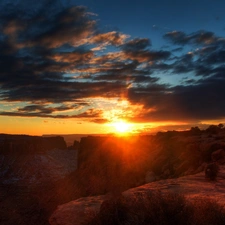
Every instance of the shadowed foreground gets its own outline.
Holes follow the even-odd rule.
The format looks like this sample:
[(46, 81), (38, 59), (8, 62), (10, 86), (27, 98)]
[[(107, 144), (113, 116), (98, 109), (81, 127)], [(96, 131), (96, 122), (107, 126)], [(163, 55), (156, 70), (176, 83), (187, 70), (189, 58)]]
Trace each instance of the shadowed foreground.
[(129, 197), (120, 196), (116, 198), (112, 198), (103, 202), (98, 213), (97, 214), (91, 213), (88, 216), (84, 225), (128, 225), (126, 224), (135, 225), (175, 225), (209, 225), (213, 224), (220, 225), (225, 225), (225, 209), (220, 205), (209, 199), (197, 199), (193, 201), (189, 201), (182, 195), (169, 192), (163, 194), (158, 191), (143, 193)]
[[(201, 217), (201, 221), (195, 224), (224, 224), (224, 213), (223, 208), (225, 204), (225, 166), (221, 166), (217, 179), (213, 181), (205, 179), (205, 174), (203, 172), (193, 175), (186, 176), (174, 179), (167, 179), (154, 182), (138, 187), (130, 189), (122, 193), (122, 196), (116, 199), (110, 195), (95, 196), (77, 199), (77, 200), (58, 206), (57, 210), (54, 212), (49, 221), (51, 225), (67, 225), (71, 224), (76, 225), (80, 225), (88, 222), (91, 224), (104, 224), (99, 219), (99, 211), (104, 214), (104, 210), (105, 206), (107, 210), (107, 214), (112, 215), (115, 210), (115, 204), (127, 208), (123, 210), (130, 212), (130, 204), (135, 206), (138, 204), (133, 201), (138, 201), (139, 206), (136, 210), (143, 208), (146, 204), (145, 200), (147, 195), (149, 199), (149, 204), (152, 202), (159, 205), (156, 207), (161, 207), (161, 203), (165, 204), (169, 204), (168, 208), (173, 205), (169, 199), (174, 199), (174, 194), (179, 194), (178, 199), (176, 196), (174, 205), (179, 209), (184, 206), (188, 210), (194, 210), (194, 212), (187, 211), (180, 219), (189, 216), (193, 219), (197, 215)], [(160, 195), (170, 196), (164, 200), (156, 196)], [(214, 223), (214, 213), (219, 221), (223, 221), (221, 222)], [(205, 217), (205, 212), (210, 212), (213, 214), (207, 214), (210, 218)], [(87, 218), (91, 219), (94, 214), (94, 221), (87, 221)], [(197, 203), (194, 209), (191, 202)], [(159, 195), (151, 195), (157, 191)], [(124, 200), (128, 205), (123, 205)], [(199, 210), (197, 214), (193, 213), (197, 210)], [(184, 200), (182, 196), (189, 201)], [(151, 200), (151, 196), (153, 196), (153, 200)], [(160, 224), (168, 224), (170, 223), (162, 223)], [(183, 222), (176, 224), (184, 224)], [(176, 206), (179, 202), (179, 207)], [(126, 223), (129, 224), (136, 224), (134, 223)], [(151, 223), (154, 224), (159, 224), (161, 223)], [(144, 211), (145, 210), (140, 210), (140, 212)], [(98, 217), (95, 217), (96, 213)], [(139, 224), (145, 224), (144, 222)], [(142, 216), (140, 215), (136, 217)]]

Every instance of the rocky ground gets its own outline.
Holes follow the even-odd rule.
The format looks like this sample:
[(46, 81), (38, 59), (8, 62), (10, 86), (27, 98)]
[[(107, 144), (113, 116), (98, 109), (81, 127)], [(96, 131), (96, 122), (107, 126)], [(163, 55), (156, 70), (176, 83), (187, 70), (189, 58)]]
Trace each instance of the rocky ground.
[[(159, 190), (163, 192), (172, 191), (170, 192), (183, 194), (185, 196), (189, 199), (204, 198), (210, 198), (225, 206), (225, 166), (221, 165), (219, 173), (217, 179), (213, 181), (206, 179), (203, 171), (199, 173), (194, 175), (190, 175), (174, 179), (168, 179), (157, 181), (150, 183), (134, 188), (128, 190), (122, 193), (123, 195), (128, 197), (132, 195), (136, 195), (139, 193), (143, 193), (148, 192), (152, 190)], [(101, 196), (95, 196), (77, 199), (77, 200), (58, 206), (55, 212), (51, 216), (49, 220), (51, 225), (80, 225), (84, 222), (87, 215), (91, 212), (98, 212), (103, 201), (111, 197), (110, 195), (103, 195)]]

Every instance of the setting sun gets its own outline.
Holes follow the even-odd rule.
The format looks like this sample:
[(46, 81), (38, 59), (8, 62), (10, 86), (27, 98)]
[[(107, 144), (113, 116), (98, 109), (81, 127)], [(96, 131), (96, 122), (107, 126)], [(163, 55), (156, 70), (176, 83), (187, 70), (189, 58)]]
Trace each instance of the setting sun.
[(129, 129), (129, 124), (126, 123), (122, 121), (115, 123), (114, 125), (117, 132), (123, 133), (128, 131)]
[(127, 133), (130, 129), (131, 125), (123, 121), (118, 121), (120, 122), (116, 122), (112, 123), (112, 127), (114, 128), (116, 133), (118, 133), (122, 134)]

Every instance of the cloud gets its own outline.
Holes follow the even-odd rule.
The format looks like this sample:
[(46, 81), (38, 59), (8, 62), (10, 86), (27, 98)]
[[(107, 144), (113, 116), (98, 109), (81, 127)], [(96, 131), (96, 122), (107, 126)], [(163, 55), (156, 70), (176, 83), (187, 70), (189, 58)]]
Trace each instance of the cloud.
[(191, 82), (187, 85), (183, 85), (173, 87), (163, 86), (159, 86), (132, 88), (129, 93), (129, 98), (132, 103), (140, 103), (144, 106), (144, 110), (138, 115), (131, 119), (139, 122), (154, 121), (175, 121), (198, 122), (204, 120), (211, 120), (216, 118), (221, 120), (225, 117), (224, 113), (225, 107), (224, 101), (225, 91), (223, 87), (225, 85), (225, 81), (224, 77), (219, 76), (219, 77), (214, 76), (209, 78), (201, 80), (195, 83)]
[(184, 32), (178, 31), (171, 31), (173, 32), (169, 32), (164, 35), (164, 38), (169, 40), (170, 41), (175, 44), (182, 45), (188, 44), (190, 40), (190, 37), (185, 34)]
[(205, 63), (212, 64), (220, 64), (220, 63), (224, 64), (225, 58), (225, 49), (221, 49), (223, 50), (220, 50), (213, 52), (210, 54), (204, 59)]
[(124, 54), (127, 59), (134, 60), (136, 60), (140, 62), (152, 62), (156, 61), (165, 60), (169, 58), (171, 54), (169, 51), (152, 51), (146, 50), (130, 51), (126, 51), (125, 49)]
[(99, 70), (99, 75), (96, 75), (94, 79), (97, 80), (120, 81), (121, 82), (136, 82), (151, 81), (153, 82), (157, 80), (157, 78), (154, 78), (150, 76), (151, 72), (149, 70), (139, 69), (137, 68), (139, 64), (137, 61), (134, 61), (130, 63), (125, 63), (120, 62), (119, 64), (117, 63), (113, 63), (106, 69), (104, 68)]
[(104, 124), (110, 122), (108, 119), (99, 118), (101, 119), (91, 119), (90, 122), (92, 122), (100, 124)]
[(54, 112), (65, 111), (73, 109), (77, 107), (77, 105), (72, 105), (68, 106), (64, 105), (61, 105), (57, 107), (51, 107), (40, 105), (35, 104), (31, 105), (28, 105), (24, 107), (20, 108), (18, 108), (18, 111), (21, 112), (25, 113), (34, 112), (39, 112), (45, 114), (50, 114)]
[[(53, 6), (57, 6), (57, 2), (49, 1), (47, 5), (44, 5), (35, 11), (33, 15), (29, 15), (29, 9), (21, 8), (19, 12), (15, 12), (11, 10), (6, 10), (2, 12), (2, 16), (0, 16), (0, 20), (3, 24), (3, 33), (8, 38), (12, 39), (12, 35), (16, 39), (17, 43), (27, 47), (32, 46), (38, 46), (40, 45), (53, 48), (62, 46), (64, 44), (68, 43), (74, 46), (78, 46), (79, 45), (94, 32), (95, 28), (96, 21), (92, 19), (88, 16), (84, 7), (77, 6), (73, 7), (66, 8), (66, 7), (60, 9), (58, 8), (52, 9), (51, 13), (45, 9), (51, 10), (47, 7)], [(4, 10), (3, 6), (2, 11)]]
[(192, 34), (186, 34), (185, 32), (179, 31), (175, 31), (169, 32), (164, 35), (164, 38), (170, 41), (175, 44), (180, 45), (194, 44), (197, 45), (213, 45), (213, 44), (217, 45), (224, 46), (225, 42), (225, 39), (220, 37), (218, 37), (212, 32), (203, 30), (199, 30), (199, 31), (191, 33)]
[(125, 43), (122, 47), (124, 51), (137, 51), (145, 49), (150, 46), (151, 46), (151, 41), (149, 39), (145, 38), (138, 38), (131, 40)]
[(82, 50), (84, 51), (77, 51), (67, 52), (63, 52), (52, 54), (48, 57), (58, 63), (63, 63), (61, 62), (70, 64), (73, 63), (80, 64), (84, 64), (88, 62), (93, 56), (94, 55), (92, 51), (86, 51)]
[(200, 31), (194, 32), (188, 35), (180, 31), (176, 31), (165, 34), (164, 37), (169, 40), (172, 44), (185, 45), (189, 45), (191, 48), (196, 47), (196, 49), (185, 53), (183, 48), (179, 54), (172, 53), (176, 55), (169, 60), (163, 60), (166, 62), (157, 62), (149, 65), (149, 68), (154, 76), (154, 71), (165, 72), (166, 70), (168, 76), (189, 74), (184, 81), (180, 81), (180, 85), (160, 84), (159, 80), (154, 83), (145, 84), (140, 83), (138, 87), (132, 87), (129, 89), (128, 96), (129, 101), (133, 104), (139, 104), (143, 105), (143, 110), (138, 114), (129, 119), (137, 122), (168, 121), (180, 121), (193, 122), (197, 123), (203, 120), (212, 120), (216, 118), (222, 120), (225, 118), (224, 109), (225, 102), (223, 96), (225, 96), (224, 87), (225, 81), (224, 77), (225, 69), (223, 65), (225, 47), (223, 38), (216, 36), (213, 32)]
[(123, 57), (130, 60), (136, 60), (141, 63), (144, 62), (149, 62), (154, 61), (165, 60), (169, 58), (171, 54), (169, 51), (164, 51), (162, 50), (158, 51), (154, 51), (147, 48), (147, 47), (151, 46), (151, 44), (150, 40), (145, 38), (141, 39), (140, 38), (138, 39), (134, 39), (127, 42), (122, 46), (121, 47), (123, 54), (124, 54)]
[(180, 56), (172, 66), (173, 70), (173, 73), (178, 74), (183, 73), (187, 73), (191, 71), (193, 71), (193, 67), (195, 66), (193, 61), (194, 55), (191, 53), (190, 53)]
[(100, 110), (93, 109), (89, 109), (86, 111), (81, 113), (73, 114), (50, 114), (52, 113), (51, 108), (49, 111), (46, 107), (46, 109), (41, 109), (43, 110), (38, 109), (37, 112), (33, 111), (33, 109), (30, 113), (29, 111), (27, 112), (21, 110), (19, 111), (1, 111), (0, 114), (2, 116), (24, 117), (31, 117), (50, 118), (69, 119), (82, 119), (90, 121), (99, 121), (98, 124), (102, 119), (102, 111)]
[(90, 43), (100, 44), (107, 45), (122, 45), (124, 42), (128, 37), (127, 35), (114, 31), (112, 31), (110, 32), (97, 34), (93, 36), (90, 40)]
[(93, 99), (98, 98), (113, 99), (118, 100), (125, 99), (133, 106), (139, 106), (134, 114), (120, 114), (126, 119), (139, 122), (166, 121), (197, 121), (225, 117), (224, 87), (225, 83), (224, 75), (225, 71), (224, 63), (225, 57), (225, 39), (212, 32), (201, 30), (187, 34), (182, 31), (174, 31), (166, 33), (164, 37), (168, 44), (167, 52), (164, 48), (154, 49), (149, 38), (133, 38), (126, 34), (116, 31), (101, 31), (95, 15), (87, 11), (86, 7), (66, 5), (59, 1), (38, 1), (33, 8), (30, 4), (18, 4), (12, 1), (9, 5), (1, 3), (0, 16), (0, 100), (18, 105), (10, 110), (1, 110), (0, 115), (9, 116), (55, 118), (80, 118), (98, 123), (106, 123), (109, 119), (103, 116), (104, 106), (97, 106)]
[(42, 80), (37, 78), (36, 77), (35, 81), (29, 81), (29, 74), (24, 78), (24, 82), (21, 81), (22, 84), (14, 83), (10, 86), (10, 84), (4, 85), (3, 88), (9, 90), (1, 93), (1, 98), (6, 101), (24, 101), (28, 102), (35, 101), (48, 101), (52, 103), (71, 102), (77, 99), (102, 96), (103, 97), (117, 97), (126, 89), (128, 85), (124, 83), (121, 83), (117, 81), (111, 82), (102, 81), (98, 82), (79, 82), (71, 81), (73, 82), (59, 81), (55, 81), (49, 73), (48, 77), (50, 78)]

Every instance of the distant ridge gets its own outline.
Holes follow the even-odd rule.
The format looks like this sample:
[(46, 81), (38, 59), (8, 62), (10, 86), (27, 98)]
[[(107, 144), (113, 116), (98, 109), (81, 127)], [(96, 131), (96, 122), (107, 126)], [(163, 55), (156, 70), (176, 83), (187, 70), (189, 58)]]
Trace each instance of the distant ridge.
[(41, 136), (46, 137), (50, 137), (59, 136), (63, 137), (67, 145), (68, 146), (69, 146), (73, 145), (74, 141), (81, 141), (79, 140), (83, 137), (92, 136), (106, 136), (111, 134), (44, 134)]

